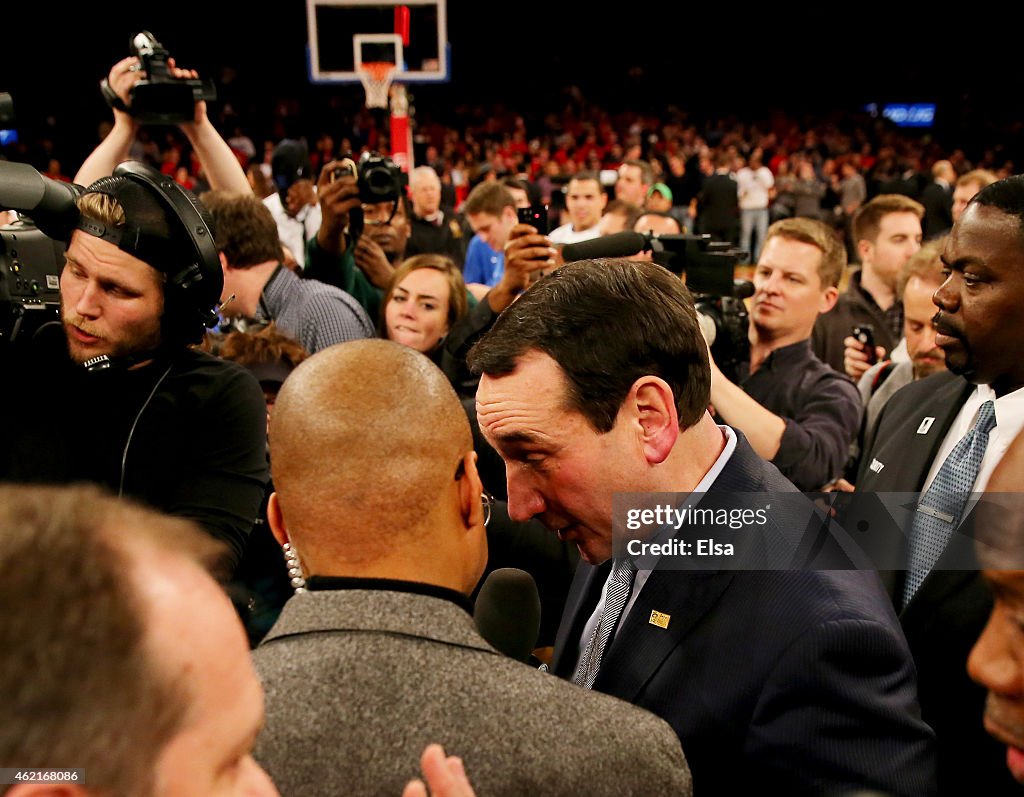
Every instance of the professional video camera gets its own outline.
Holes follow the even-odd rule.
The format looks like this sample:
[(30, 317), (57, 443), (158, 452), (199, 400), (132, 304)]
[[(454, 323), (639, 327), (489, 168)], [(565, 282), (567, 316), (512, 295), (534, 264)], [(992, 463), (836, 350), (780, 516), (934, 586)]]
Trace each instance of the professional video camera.
[(131, 38), (130, 45), (131, 53), (139, 58), (147, 77), (137, 82), (130, 90), (130, 103), (126, 107), (105, 78), (101, 84), (103, 95), (110, 106), (118, 110), (126, 111), (142, 123), (170, 125), (193, 121), (195, 114), (195, 104), (200, 101), (211, 101), (216, 99), (216, 90), (211, 80), (178, 79), (171, 76), (168, 67), (168, 52), (150, 31), (142, 31)]
[(566, 262), (585, 259), (629, 256), (644, 251), (651, 251), (653, 261), (681, 276), (685, 274), (687, 287), (692, 294), (703, 332), (708, 340), (716, 363), (729, 379), (737, 382), (738, 366), (749, 361), (749, 316), (743, 300), (754, 294), (752, 282), (734, 278), (735, 265), (748, 253), (727, 243), (713, 241), (709, 235), (668, 234), (662, 235), (626, 231), (563, 247), (562, 256)]
[(29, 165), (3, 161), (0, 165), (0, 209), (14, 209), (23, 215), (13, 224), (0, 227), (0, 345), (5, 345), (21, 335), (30, 335), (47, 322), (59, 320), (59, 278), (64, 262), (65, 245), (78, 218), (75, 200), (80, 191), (79, 187), (46, 178)]

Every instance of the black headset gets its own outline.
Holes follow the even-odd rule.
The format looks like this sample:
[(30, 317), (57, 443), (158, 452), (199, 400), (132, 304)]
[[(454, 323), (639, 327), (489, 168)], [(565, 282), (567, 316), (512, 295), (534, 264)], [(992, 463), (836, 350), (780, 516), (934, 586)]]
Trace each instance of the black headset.
[(170, 177), (143, 163), (136, 161), (126, 161), (116, 167), (112, 175), (126, 177), (150, 189), (164, 207), (170, 211), (187, 232), (191, 247), (189, 262), (173, 273), (167, 273), (168, 286), (180, 293), (187, 310), (195, 311), (191, 318), (202, 323), (204, 327), (212, 326), (217, 317), (216, 309), (223, 287), (223, 272), (210, 223), (204, 215), (198, 200)]

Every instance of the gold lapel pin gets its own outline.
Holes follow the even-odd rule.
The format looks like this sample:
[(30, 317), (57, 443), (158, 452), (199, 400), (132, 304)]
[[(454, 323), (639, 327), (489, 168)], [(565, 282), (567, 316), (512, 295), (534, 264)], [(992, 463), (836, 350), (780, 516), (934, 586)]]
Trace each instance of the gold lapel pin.
[(652, 611), (648, 622), (663, 629), (667, 629), (671, 618), (669, 614), (656, 611)]

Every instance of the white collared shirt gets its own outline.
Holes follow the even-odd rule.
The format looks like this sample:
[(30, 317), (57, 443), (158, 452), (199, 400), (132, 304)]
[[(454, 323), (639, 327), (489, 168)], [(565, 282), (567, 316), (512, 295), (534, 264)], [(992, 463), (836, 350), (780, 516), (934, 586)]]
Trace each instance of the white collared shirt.
[(280, 240), (292, 253), (301, 267), (305, 268), (306, 243), (316, 235), (322, 223), (322, 213), (319, 205), (307, 205), (300, 210), (297, 216), (293, 217), (288, 214), (277, 191), (264, 199), (263, 203), (268, 207), (277, 226)]
[(932, 464), (921, 492), (925, 492), (937, 474), (942, 464), (956, 445), (974, 426), (981, 406), (985, 401), (994, 400), (996, 425), (989, 433), (988, 443), (972, 493), (980, 493), (984, 490), (995, 467), (1002, 458), (1010, 444), (1024, 426), (1024, 387), (998, 398), (989, 385), (978, 385), (962, 407), (950, 428)]

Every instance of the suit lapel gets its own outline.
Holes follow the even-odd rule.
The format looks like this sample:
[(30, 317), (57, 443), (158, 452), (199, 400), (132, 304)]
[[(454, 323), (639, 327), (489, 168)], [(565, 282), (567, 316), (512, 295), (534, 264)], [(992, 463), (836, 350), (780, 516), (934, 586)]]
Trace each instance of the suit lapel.
[(950, 374), (942, 374), (935, 381), (933, 391), (924, 396), (922, 402), (904, 408), (898, 396), (889, 401), (897, 404), (884, 408), (892, 412), (886, 423), (880, 421), (871, 450), (866, 452), (861, 463), (857, 487), (861, 490), (890, 491), (901, 492), (920, 491), (943, 440), (964, 403), (974, 389), (973, 385)]
[[(634, 703), (639, 693), (673, 650), (683, 644), (685, 638), (708, 614), (732, 581), (734, 574), (728, 572), (655, 570), (650, 576), (603, 659), (594, 688)], [(669, 617), (667, 629), (652, 622), (652, 611)]]

